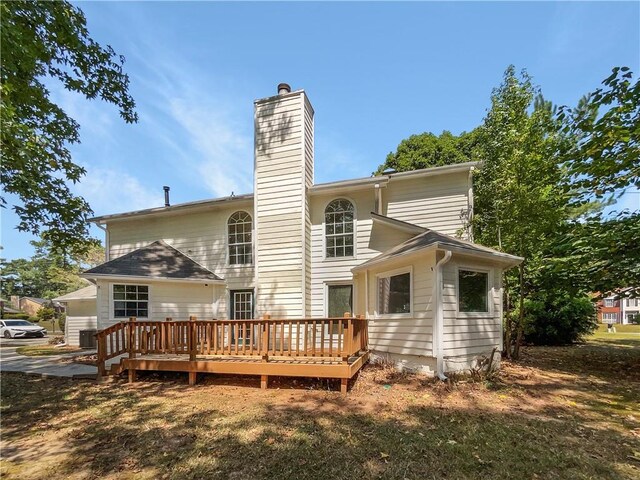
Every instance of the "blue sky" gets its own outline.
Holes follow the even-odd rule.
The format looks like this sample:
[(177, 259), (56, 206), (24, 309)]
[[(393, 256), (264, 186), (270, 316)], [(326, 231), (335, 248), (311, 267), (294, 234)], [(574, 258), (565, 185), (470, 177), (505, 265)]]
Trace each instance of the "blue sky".
[[(72, 147), (73, 159), (87, 168), (88, 174), (73, 190), (86, 197), (97, 215), (163, 205), (162, 185), (170, 185), (173, 203), (252, 191), (253, 139), (253, 100), (274, 94), (279, 81), (307, 91), (316, 111), (315, 182), (369, 176), (402, 139), (414, 133), (471, 130), (483, 120), (492, 88), (497, 86), (508, 64), (527, 69), (548, 99), (558, 104), (574, 105), (582, 95), (596, 88), (614, 66), (628, 65), (635, 72), (640, 71), (640, 3), (573, 3), (280, 3), (76, 2), (87, 16), (89, 30), (95, 39), (124, 55), (140, 119), (137, 125), (125, 125), (112, 105), (86, 100), (51, 84), (52, 96), (80, 123), (82, 144)], [(2, 211), (2, 257), (30, 257), (29, 235), (14, 230), (17, 220), (9, 210)], [(614, 207), (640, 208), (640, 195), (630, 192)], [(94, 227), (93, 234), (102, 239), (102, 232)]]

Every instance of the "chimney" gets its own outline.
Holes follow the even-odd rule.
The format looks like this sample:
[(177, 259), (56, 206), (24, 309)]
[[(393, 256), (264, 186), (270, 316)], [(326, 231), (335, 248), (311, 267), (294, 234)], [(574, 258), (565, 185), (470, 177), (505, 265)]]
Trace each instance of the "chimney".
[(170, 202), (169, 195), (170, 187), (168, 186), (163, 186), (165, 201), (165, 207), (169, 207), (170, 206)]
[(277, 88), (278, 91), (278, 95), (283, 95), (291, 92), (291, 88), (289, 84), (285, 83), (280, 83)]

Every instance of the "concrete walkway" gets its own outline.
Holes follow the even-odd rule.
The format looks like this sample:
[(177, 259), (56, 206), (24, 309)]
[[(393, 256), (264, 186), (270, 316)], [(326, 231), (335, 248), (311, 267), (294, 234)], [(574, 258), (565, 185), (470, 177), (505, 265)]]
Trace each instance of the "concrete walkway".
[(95, 378), (97, 374), (97, 369), (95, 366), (73, 363), (68, 361), (69, 358), (80, 354), (82, 355), (96, 353), (89, 350), (78, 353), (33, 357), (18, 354), (16, 351), (19, 346), (26, 345), (33, 345), (46, 344), (49, 339), (26, 340), (3, 340), (0, 345), (0, 371), (5, 372), (20, 372), (45, 376), (62, 377)]

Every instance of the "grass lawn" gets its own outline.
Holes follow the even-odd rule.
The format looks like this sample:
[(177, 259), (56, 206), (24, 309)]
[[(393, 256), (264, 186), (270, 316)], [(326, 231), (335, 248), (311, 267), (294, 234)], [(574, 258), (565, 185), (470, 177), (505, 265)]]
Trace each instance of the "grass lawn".
[(500, 377), (492, 383), (457, 382), (448, 384), (375, 367), (364, 368), (348, 396), (327, 390), (327, 382), (275, 379), (272, 389), (261, 391), (258, 378), (206, 377), (195, 387), (187, 387), (186, 374), (141, 374), (139, 382), (130, 386), (120, 379), (106, 384), (2, 373), (2, 456), (0, 474), (7, 479), (219, 479), (511, 479), (640, 479), (640, 335), (634, 345), (598, 338), (575, 347), (525, 348), (520, 363), (505, 363)]
[(51, 345), (34, 345), (30, 346), (24, 346), (16, 348), (16, 353), (28, 356), (37, 356), (58, 355), (68, 353), (80, 352), (84, 350), (76, 347), (55, 347)]

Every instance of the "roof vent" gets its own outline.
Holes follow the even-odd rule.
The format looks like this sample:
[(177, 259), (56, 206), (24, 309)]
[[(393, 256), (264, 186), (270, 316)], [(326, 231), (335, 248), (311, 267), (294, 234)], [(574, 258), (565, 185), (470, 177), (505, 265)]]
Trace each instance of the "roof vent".
[(291, 88), (289, 84), (285, 83), (280, 83), (277, 88), (278, 90), (278, 95), (283, 95), (291, 92)]
[(170, 206), (170, 202), (169, 195), (170, 187), (168, 186), (163, 186), (165, 201), (165, 207), (169, 207)]

